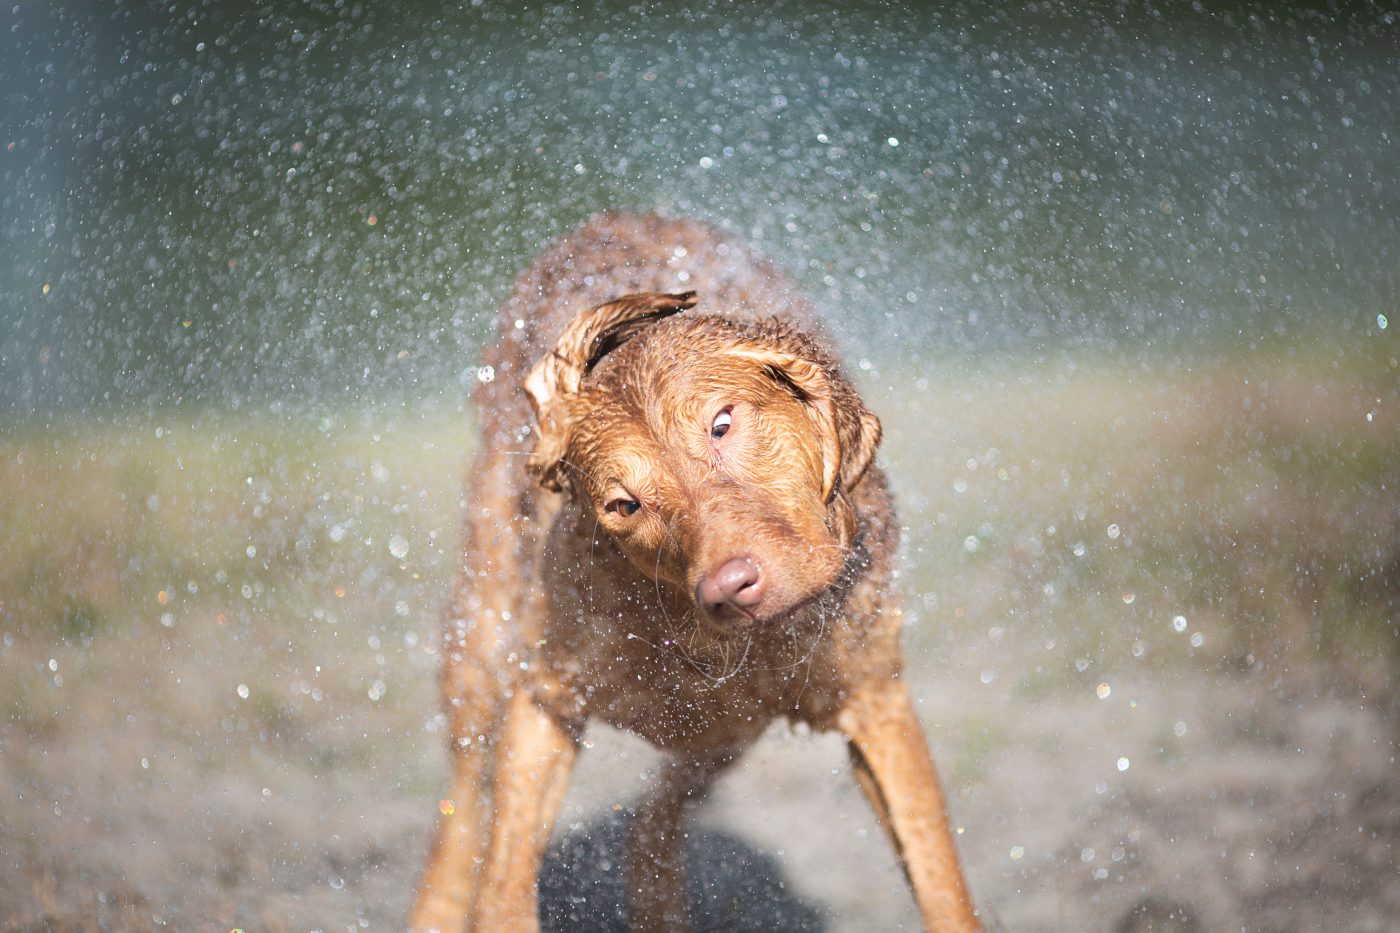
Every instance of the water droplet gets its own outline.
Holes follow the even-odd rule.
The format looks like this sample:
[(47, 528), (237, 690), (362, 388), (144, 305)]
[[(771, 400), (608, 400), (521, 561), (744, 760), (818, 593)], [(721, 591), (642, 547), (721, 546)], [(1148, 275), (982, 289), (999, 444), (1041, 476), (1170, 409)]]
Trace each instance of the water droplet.
[(344, 526), (340, 524), (336, 524), (329, 530), (328, 535), (332, 542), (339, 542), (345, 538), (346, 530)]
[(477, 371), (477, 378), (480, 383), (490, 383), (494, 381), (495, 377), (494, 367), (489, 365), (483, 365)]
[(1009, 857), (1013, 860), (1019, 860), (1024, 856), (1025, 852), (1024, 848), (1019, 845), (1010, 848)]
[(1135, 601), (1135, 593), (1130, 591), (1122, 594), (1122, 602), (1126, 605), (1132, 605)]
[(1117, 540), (1120, 536), (1121, 530), (1118, 524), (1114, 523), (1107, 526), (1106, 533), (1111, 540)]
[(438, 806), (440, 813), (446, 816), (452, 816), (455, 812), (455, 805), (453, 801), (449, 799), (443, 799), (439, 801)]
[(1202, 646), (1204, 642), (1204, 635), (1200, 632), (1195, 632), (1190, 637), (1189, 641), (1191, 646), (1195, 648), (1198, 648)]
[(976, 552), (980, 546), (980, 542), (976, 535), (969, 535), (964, 539), (963, 546), (965, 551), (969, 553)]
[(989, 669), (984, 669), (980, 675), (980, 679), (983, 684), (990, 684), (993, 680), (995, 675), (993, 671)]
[(399, 534), (394, 534), (389, 538), (388, 547), (391, 555), (397, 559), (401, 560), (405, 558), (408, 552), (409, 546), (407, 539), (403, 536)]
[(1123, 772), (1129, 769), (1130, 763), (1129, 759), (1126, 757), (1118, 757), (1116, 764), (1118, 771)]
[(1187, 627), (1187, 618), (1183, 615), (1175, 615), (1172, 621), (1172, 625), (1175, 632), (1181, 633), (1185, 631)]
[(1185, 735), (1187, 731), (1187, 727), (1184, 721), (1177, 721), (1172, 729), (1175, 736), (1180, 737)]
[(1097, 685), (1096, 692), (1099, 699), (1107, 699), (1111, 694), (1112, 690), (1111, 686), (1106, 682), (1102, 682)]
[(239, 697), (246, 700), (250, 695), (250, 689), (245, 683), (241, 683), (236, 686), (236, 691)]
[(250, 545), (246, 548), (245, 552), (248, 558), (255, 558), (257, 555), (257, 550), (255, 546)]
[(1376, 321), (1378, 329), (1385, 330), (1388, 326), (1388, 317), (1382, 313), (1377, 315)]
[(1081, 541), (1074, 544), (1072, 548), (1072, 553), (1077, 557), (1083, 557), (1087, 551), (1085, 544)]

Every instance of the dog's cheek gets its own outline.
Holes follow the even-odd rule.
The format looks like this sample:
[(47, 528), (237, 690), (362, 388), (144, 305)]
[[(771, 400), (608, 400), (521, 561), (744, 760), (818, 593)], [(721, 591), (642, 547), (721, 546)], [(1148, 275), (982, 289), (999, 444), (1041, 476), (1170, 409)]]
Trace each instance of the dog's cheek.
[(674, 561), (667, 560), (665, 554), (654, 551), (628, 552), (629, 560), (646, 578), (669, 586), (685, 588), (685, 576), (679, 570)]
[(637, 527), (626, 532), (612, 535), (613, 539), (630, 563), (649, 578), (673, 583), (676, 578), (676, 562), (674, 556), (665, 551), (667, 537), (659, 521), (652, 518), (642, 520)]

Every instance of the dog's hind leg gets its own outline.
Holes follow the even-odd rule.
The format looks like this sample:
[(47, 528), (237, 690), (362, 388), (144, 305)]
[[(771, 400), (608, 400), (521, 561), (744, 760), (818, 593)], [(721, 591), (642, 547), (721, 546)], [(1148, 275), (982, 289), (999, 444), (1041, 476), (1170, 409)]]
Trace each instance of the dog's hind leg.
[(730, 754), (700, 761), (684, 758), (668, 759), (632, 822), (628, 842), (628, 863), (629, 913), (632, 929), (638, 933), (678, 933), (689, 927), (686, 911), (683, 860), (683, 818), (687, 801), (700, 798), (712, 780), (734, 760)]
[(495, 734), (497, 727), (488, 704), (473, 703), (468, 710), (466, 701), (454, 708), (450, 707), (452, 776), (448, 796), (444, 799), (431, 852), (421, 880), (409, 925), (410, 930), (450, 933), (463, 930), (471, 908), (485, 845), (487, 826), (485, 816), (489, 801), (485, 792), (490, 754), (479, 736)]
[(480, 933), (537, 930), (539, 924), (537, 879), (553, 822), (564, 797), (578, 746), (573, 724), (563, 725), (538, 706), (527, 690), (519, 686), (511, 699), (494, 762), (492, 825), (472, 929)]
[(941, 933), (974, 933), (981, 929), (964, 880), (947, 818), (937, 775), (918, 720), (903, 684), (894, 679), (860, 686), (851, 692), (836, 721), (849, 740), (848, 746), (856, 779), (889, 835), (911, 886), (926, 930)]

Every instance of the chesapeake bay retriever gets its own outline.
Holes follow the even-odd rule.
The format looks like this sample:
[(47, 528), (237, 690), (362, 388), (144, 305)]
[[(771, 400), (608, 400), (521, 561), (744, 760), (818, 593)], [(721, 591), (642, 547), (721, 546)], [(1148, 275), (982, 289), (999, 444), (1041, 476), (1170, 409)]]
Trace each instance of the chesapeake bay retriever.
[(935, 770), (901, 676), (900, 611), (891, 583), (898, 529), (884, 475), (873, 462), (882, 429), (840, 370), (810, 306), (791, 280), (734, 240), (699, 222), (614, 214), (597, 218), (549, 249), (519, 281), (499, 314), (497, 342), (486, 352), (476, 399), (482, 442), (470, 472), (462, 569), (445, 627), (442, 684), (450, 729), (453, 780), (410, 922), (415, 929), (528, 930), (538, 928), (536, 878), (586, 721), (593, 716), (647, 738), (670, 756), (631, 827), (628, 886), (635, 929), (683, 930), (680, 844), (683, 807), (779, 717), (846, 735), (854, 771), (901, 859), (927, 930), (964, 931), (979, 929), (950, 834)]

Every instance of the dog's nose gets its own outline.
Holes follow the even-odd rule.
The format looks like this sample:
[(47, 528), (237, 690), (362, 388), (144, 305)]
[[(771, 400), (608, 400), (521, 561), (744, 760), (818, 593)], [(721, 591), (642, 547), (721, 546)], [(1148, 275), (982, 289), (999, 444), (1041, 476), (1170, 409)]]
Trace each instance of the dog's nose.
[(722, 617), (730, 610), (753, 618), (752, 611), (762, 600), (766, 587), (766, 582), (759, 563), (746, 555), (729, 559), (715, 570), (702, 577), (696, 587), (696, 601), (706, 612)]

